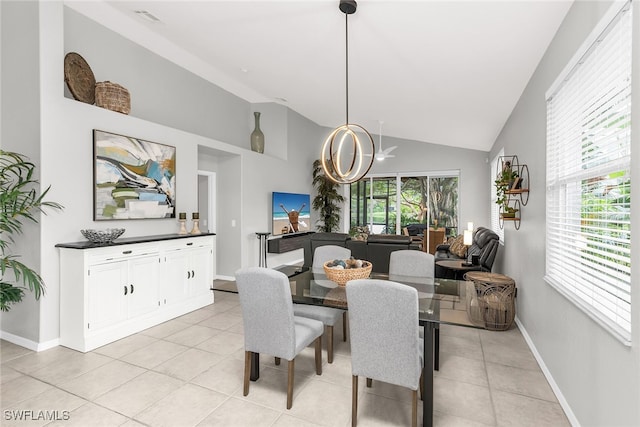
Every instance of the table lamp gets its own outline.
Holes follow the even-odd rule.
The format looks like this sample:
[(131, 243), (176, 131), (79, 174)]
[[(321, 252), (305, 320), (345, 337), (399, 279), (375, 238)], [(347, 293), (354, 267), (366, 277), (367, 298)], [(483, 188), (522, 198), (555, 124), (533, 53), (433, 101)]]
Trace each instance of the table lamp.
[(463, 243), (466, 247), (465, 261), (461, 264), (464, 266), (470, 266), (473, 264), (469, 262), (468, 261), (468, 249), (472, 244), (473, 231), (469, 229), (468, 230), (464, 230), (463, 239)]

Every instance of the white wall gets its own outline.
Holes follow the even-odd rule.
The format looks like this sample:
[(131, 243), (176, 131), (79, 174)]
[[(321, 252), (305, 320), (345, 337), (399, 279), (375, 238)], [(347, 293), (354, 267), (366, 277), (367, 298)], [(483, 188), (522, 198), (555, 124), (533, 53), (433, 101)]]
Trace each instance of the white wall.
[[(545, 264), (545, 197), (546, 91), (611, 4), (607, 2), (577, 1), (572, 7), (491, 150), (491, 158), (504, 146), (505, 153), (518, 155), (520, 162), (529, 164), (531, 189), (529, 204), (522, 208), (522, 222), (519, 232), (507, 223), (505, 230), (505, 244), (502, 263), (505, 273), (515, 279), (518, 285), (517, 316), (570, 409), (569, 414), (575, 422), (585, 426), (640, 426), (640, 303), (637, 273), (632, 269), (632, 348), (622, 344), (551, 287), (544, 282)], [(634, 111), (640, 104), (640, 5), (635, 3), (634, 34)], [(632, 163), (637, 165), (640, 157), (638, 146), (640, 131), (639, 120), (633, 120)], [(640, 246), (635, 238), (632, 248), (633, 265), (639, 265), (638, 250)], [(640, 230), (640, 221), (637, 215), (632, 217), (632, 230)], [(638, 168), (632, 168), (632, 180), (639, 181)], [(638, 186), (633, 186), (633, 199), (639, 200)]]
[[(490, 221), (489, 198), (490, 198), (488, 153), (482, 151), (456, 148), (405, 140), (383, 136), (383, 147), (399, 146), (392, 153), (397, 157), (385, 159), (382, 163), (375, 161), (369, 173), (376, 174), (392, 173), (397, 171), (422, 173), (455, 170), (460, 171), (459, 188), (459, 224), (465, 229), (467, 222), (473, 222), (475, 226), (481, 226), (490, 227)], [(378, 143), (378, 137), (373, 139)]]
[[(0, 4), (2, 11), (0, 24), (2, 61), (1, 65), (0, 82), (2, 93), (2, 120), (0, 128), (0, 146), (3, 150), (19, 152), (27, 156), (36, 165), (40, 165), (40, 143), (39, 104), (40, 100), (38, 48), (39, 44), (37, 27), (38, 17), (38, 3), (20, 5), (14, 2)], [(22, 303), (14, 306), (11, 310), (11, 315), (15, 322), (14, 334), (32, 341), (38, 341), (38, 335), (40, 319), (38, 304), (31, 293), (27, 293)], [(24, 234), (16, 236), (16, 242), (11, 249), (12, 254), (20, 254), (20, 261), (36, 271), (40, 270), (40, 252), (39, 227), (28, 221), (24, 221)], [(36, 179), (40, 178), (40, 171), (36, 169)]]

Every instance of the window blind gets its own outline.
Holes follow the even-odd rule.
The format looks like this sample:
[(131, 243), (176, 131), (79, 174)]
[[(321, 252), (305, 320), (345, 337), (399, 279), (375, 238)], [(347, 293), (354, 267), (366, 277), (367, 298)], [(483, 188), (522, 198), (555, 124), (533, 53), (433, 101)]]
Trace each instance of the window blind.
[(547, 99), (546, 242), (546, 281), (558, 290), (627, 345), (631, 339), (631, 291), (630, 224), (631, 202), (630, 194), (631, 100), (631, 4), (627, 3), (599, 35), (594, 42)]

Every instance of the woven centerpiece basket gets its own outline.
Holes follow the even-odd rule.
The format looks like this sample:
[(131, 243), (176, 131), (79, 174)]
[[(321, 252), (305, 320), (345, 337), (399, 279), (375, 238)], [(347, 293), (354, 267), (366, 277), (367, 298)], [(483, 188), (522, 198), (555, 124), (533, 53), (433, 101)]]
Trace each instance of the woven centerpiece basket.
[(371, 262), (363, 261), (363, 266), (360, 268), (352, 268), (340, 269), (328, 267), (328, 264), (332, 263), (332, 261), (328, 261), (323, 266), (327, 278), (341, 286), (345, 286), (349, 280), (361, 279), (365, 279), (369, 277), (372, 270), (372, 266)]
[(127, 89), (118, 84), (107, 81), (103, 82), (99, 82), (95, 84), (95, 102), (97, 106), (107, 109), (125, 114), (129, 114), (130, 110), (130, 95)]

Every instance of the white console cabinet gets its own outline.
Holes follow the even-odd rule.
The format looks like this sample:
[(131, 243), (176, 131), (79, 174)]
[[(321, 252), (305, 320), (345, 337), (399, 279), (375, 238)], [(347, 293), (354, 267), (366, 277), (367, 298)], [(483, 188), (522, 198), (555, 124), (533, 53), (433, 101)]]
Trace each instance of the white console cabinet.
[(174, 304), (187, 299), (197, 297), (211, 293), (211, 262), (207, 262), (211, 257), (210, 249), (206, 242), (190, 241), (172, 245), (164, 252), (163, 274), (164, 276), (162, 293), (163, 295), (162, 304)]
[(157, 236), (142, 238), (123, 239), (109, 246), (96, 246), (83, 242), (57, 245), (60, 249), (61, 300), (60, 341), (62, 345), (85, 352), (207, 305), (213, 303), (212, 281), (213, 249), (213, 234), (198, 236)]

